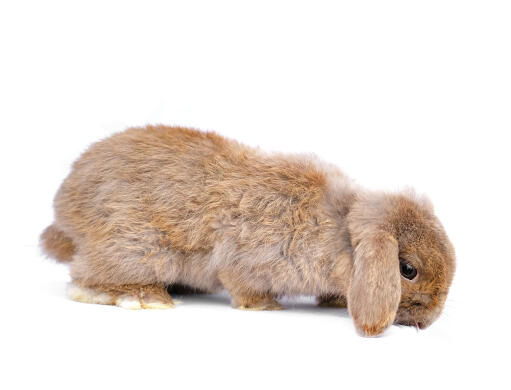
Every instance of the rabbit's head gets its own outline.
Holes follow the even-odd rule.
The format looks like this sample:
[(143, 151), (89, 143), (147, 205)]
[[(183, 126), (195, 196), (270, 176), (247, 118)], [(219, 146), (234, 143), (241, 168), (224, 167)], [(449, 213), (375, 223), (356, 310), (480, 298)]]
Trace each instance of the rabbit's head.
[(425, 199), (410, 193), (401, 195), (391, 194), (371, 194), (361, 196), (354, 204), (349, 214), (349, 230), (353, 251), (354, 264), (348, 294), (348, 308), (359, 331), (368, 336), (376, 335), (382, 332), (393, 323), (415, 326), (422, 329), (430, 325), (441, 314), (455, 270), (455, 259), (454, 250), (442, 226), (434, 214), (431, 204)]

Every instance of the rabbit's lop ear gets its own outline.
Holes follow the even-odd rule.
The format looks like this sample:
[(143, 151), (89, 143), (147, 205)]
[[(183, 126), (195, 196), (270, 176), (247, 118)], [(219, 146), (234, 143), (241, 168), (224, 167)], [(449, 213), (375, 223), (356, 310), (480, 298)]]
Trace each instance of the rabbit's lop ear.
[(401, 289), (397, 240), (388, 233), (382, 231), (378, 231), (371, 234), (365, 234), (357, 243), (354, 248), (354, 262), (350, 286), (348, 292), (348, 308), (358, 330), (367, 336), (374, 336), (381, 333), (394, 322), (401, 296)]

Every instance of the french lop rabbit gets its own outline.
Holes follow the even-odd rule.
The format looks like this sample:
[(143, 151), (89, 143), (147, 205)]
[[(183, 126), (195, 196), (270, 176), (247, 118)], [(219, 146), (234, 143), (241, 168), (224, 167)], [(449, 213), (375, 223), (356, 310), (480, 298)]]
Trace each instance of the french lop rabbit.
[(394, 194), (368, 191), (356, 185), (338, 169), (309, 156), (265, 153), (212, 133), (177, 127), (149, 126), (145, 128), (132, 128), (92, 145), (76, 162), (54, 198), (55, 222), (41, 234), (41, 244), (46, 254), (70, 265), (72, 281), (68, 288), (69, 298), (82, 302), (109, 304), (132, 309), (173, 307), (173, 302), (167, 291), (168, 286), (178, 284), (209, 292), (228, 290), (235, 308), (251, 310), (272, 310), (282, 308), (276, 300), (282, 296), (315, 295), (320, 304), (347, 307), (359, 332), (367, 336), (379, 335), (393, 322), (425, 328), (438, 317), (444, 305), (455, 269), (455, 252), (428, 200), (411, 192)]

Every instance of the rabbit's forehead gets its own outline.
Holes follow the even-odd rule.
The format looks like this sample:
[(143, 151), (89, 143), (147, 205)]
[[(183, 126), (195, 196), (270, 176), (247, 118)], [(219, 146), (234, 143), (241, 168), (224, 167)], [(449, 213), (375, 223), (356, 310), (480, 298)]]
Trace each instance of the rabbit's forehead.
[(418, 221), (416, 219), (413, 229), (402, 230), (398, 236), (398, 240), (400, 253), (402, 253), (417, 257), (422, 261), (430, 264), (435, 263), (448, 263), (452, 260), (453, 254), (452, 247), (443, 229), (439, 229), (434, 223), (426, 220)]
[[(416, 258), (420, 260), (413, 262), (417, 267), (419, 275), (418, 280), (414, 283), (403, 281), (402, 286), (403, 297), (406, 297), (414, 301), (420, 301), (429, 306), (430, 302), (433, 306), (441, 301), (443, 302), (448, 292), (451, 280), (451, 272), (449, 268), (448, 263), (443, 255), (437, 250), (428, 250), (426, 251), (418, 251)], [(433, 297), (433, 301), (429, 300)]]
[(441, 251), (438, 247), (432, 246), (425, 245), (421, 246), (409, 248), (407, 253), (406, 251), (405, 258), (410, 259), (417, 268), (419, 268), (422, 273), (428, 274), (430, 278), (437, 276), (447, 276), (448, 266), (449, 261), (446, 254)]
[(415, 255), (419, 261), (419, 267), (423, 268), (423, 271), (428, 273), (430, 278), (439, 280), (437, 282), (444, 282), (450, 284), (454, 272), (455, 264), (454, 252), (450, 251), (448, 243), (443, 241), (447, 239), (438, 235), (433, 231), (430, 235), (419, 241), (415, 242)]
[(432, 293), (442, 291), (447, 292), (453, 278), (455, 270), (455, 256), (453, 247), (448, 238), (442, 226), (436, 217), (431, 214), (419, 214), (418, 218), (416, 213), (414, 218), (410, 218), (399, 231), (398, 239), (400, 256), (413, 264), (418, 270), (420, 277), (416, 284), (424, 292)]

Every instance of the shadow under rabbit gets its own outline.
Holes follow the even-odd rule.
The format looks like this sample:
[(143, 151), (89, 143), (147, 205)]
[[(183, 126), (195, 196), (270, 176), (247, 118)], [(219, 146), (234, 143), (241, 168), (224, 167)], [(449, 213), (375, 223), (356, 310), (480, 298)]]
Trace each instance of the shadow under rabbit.
[[(317, 315), (322, 315), (349, 318), (349, 315), (346, 309), (330, 307), (322, 307), (318, 306), (314, 297), (308, 297), (304, 296), (291, 298), (287, 297), (280, 299), (279, 303), (283, 306), (283, 310), (276, 312), (289, 314), (296, 313), (305, 313)], [(172, 297), (175, 298), (185, 305), (211, 305), (231, 308), (231, 300), (229, 295), (226, 291), (216, 294), (208, 294), (202, 291), (185, 288), (171, 286), (168, 290)], [(251, 310), (247, 312), (253, 313)], [(262, 311), (254, 311), (259, 313)]]

